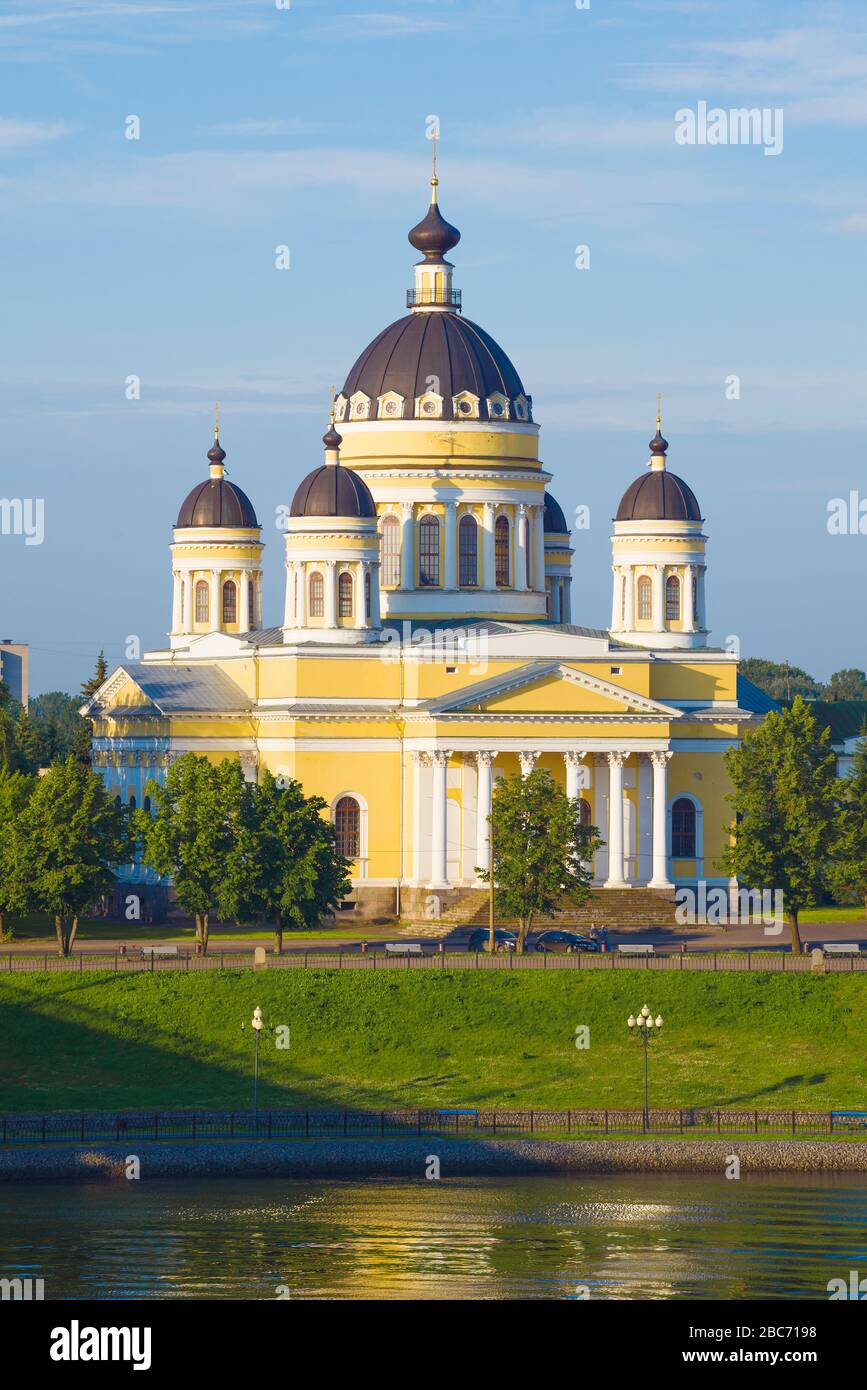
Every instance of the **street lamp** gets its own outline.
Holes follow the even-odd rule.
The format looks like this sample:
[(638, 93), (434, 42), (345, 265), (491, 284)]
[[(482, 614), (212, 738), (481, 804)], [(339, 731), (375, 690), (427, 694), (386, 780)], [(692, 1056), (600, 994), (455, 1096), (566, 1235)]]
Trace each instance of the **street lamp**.
[[(258, 1133), (258, 1088), (259, 1066), (259, 1052), (260, 1036), (264, 1023), (261, 1008), (257, 1005), (254, 1010), (251, 1025), (254, 1034), (255, 1042), (254, 1071), (253, 1101), (254, 1133)], [(246, 1030), (243, 1021), (241, 1025), (242, 1032)]]
[(663, 1020), (660, 1014), (654, 1019), (649, 1008), (645, 1003), (637, 1016), (630, 1015), (627, 1021), (627, 1025), (631, 1033), (636, 1034), (640, 1037), (643, 1045), (644, 1069), (644, 1091), (643, 1132), (647, 1132), (649, 1125), (648, 1090), (648, 1048), (654, 1028), (657, 1032), (663, 1027)]

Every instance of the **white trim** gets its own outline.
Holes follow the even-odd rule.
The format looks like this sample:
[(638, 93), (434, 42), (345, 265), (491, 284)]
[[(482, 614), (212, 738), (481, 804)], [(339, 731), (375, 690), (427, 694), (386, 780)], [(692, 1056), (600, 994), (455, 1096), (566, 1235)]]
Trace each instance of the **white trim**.
[(703, 808), (701, 801), (695, 794), (685, 791), (678, 791), (673, 793), (669, 790), (668, 801), (666, 811), (666, 844), (669, 867), (674, 859), (672, 852), (672, 815), (674, 803), (679, 800), (685, 799), (691, 802), (695, 808), (696, 818), (696, 835), (695, 846), (696, 852), (694, 856), (676, 856), (680, 861), (694, 859), (696, 866), (696, 879), (703, 879), (704, 855)]
[(368, 803), (362, 794), (355, 790), (348, 789), (342, 791), (333, 798), (329, 810), (329, 818), (332, 824), (336, 824), (335, 818), (337, 805), (343, 798), (350, 798), (356, 801), (359, 807), (359, 856), (354, 862), (358, 864), (361, 871), (359, 879), (353, 879), (353, 883), (359, 883), (366, 882), (369, 858), (368, 849)]

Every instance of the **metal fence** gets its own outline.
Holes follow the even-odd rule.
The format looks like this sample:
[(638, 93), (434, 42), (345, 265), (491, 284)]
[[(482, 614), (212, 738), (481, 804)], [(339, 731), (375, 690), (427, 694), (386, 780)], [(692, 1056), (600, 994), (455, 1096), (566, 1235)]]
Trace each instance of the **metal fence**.
[(1, 1144), (79, 1143), (243, 1139), (302, 1139), (317, 1137), (502, 1136), (563, 1135), (578, 1138), (626, 1137), (641, 1134), (711, 1138), (717, 1135), (800, 1137), (867, 1133), (867, 1112), (731, 1110), (686, 1107), (649, 1110), (646, 1118), (641, 1109), (505, 1110), (448, 1109), (328, 1110), (153, 1111), (28, 1114), (6, 1115), (0, 1121)]
[[(371, 949), (367, 951), (301, 952), (279, 955), (267, 954), (264, 968), (273, 969), (440, 970), (579, 970), (724, 971), (810, 972), (813, 963), (809, 954), (795, 956), (787, 951), (742, 950), (682, 953), (678, 951), (659, 952), (651, 956), (630, 956), (617, 953), (558, 955), (469, 952), (465, 951), (430, 952), (420, 955), (387, 955)], [(253, 951), (212, 951), (204, 957), (183, 950), (176, 956), (142, 956), (136, 948), (128, 953), (79, 951), (66, 959), (51, 953), (0, 952), (0, 974), (20, 972), (108, 971), (119, 973), (150, 973), (166, 971), (238, 970), (255, 967)], [(867, 972), (867, 954), (823, 957), (823, 969), (829, 973)]]

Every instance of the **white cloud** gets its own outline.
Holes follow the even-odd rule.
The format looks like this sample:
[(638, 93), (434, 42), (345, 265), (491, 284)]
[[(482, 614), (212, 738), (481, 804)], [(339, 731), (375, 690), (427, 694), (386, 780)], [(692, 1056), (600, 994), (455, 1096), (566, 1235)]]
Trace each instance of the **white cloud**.
[(0, 117), (0, 153), (7, 153), (45, 143), (50, 142), (70, 133), (74, 128), (64, 122), (37, 122), (5, 117)]

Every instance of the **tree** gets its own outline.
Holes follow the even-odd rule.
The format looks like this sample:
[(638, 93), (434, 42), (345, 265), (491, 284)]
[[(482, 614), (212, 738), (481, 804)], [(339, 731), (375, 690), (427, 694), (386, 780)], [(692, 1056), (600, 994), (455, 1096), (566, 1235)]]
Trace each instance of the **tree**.
[(301, 784), (293, 779), (281, 787), (266, 768), (258, 785), (250, 788), (250, 805), (246, 843), (240, 852), (245, 865), (236, 878), (244, 882), (243, 897), (252, 914), (274, 924), (278, 954), (281, 950), (285, 926), (297, 929), (315, 929), (324, 914), (351, 888), (347, 861), (337, 853), (335, 827), (321, 816), (327, 804), (320, 796), (305, 796)]
[(821, 683), (797, 666), (791, 666), (788, 662), (778, 663), (759, 658), (748, 658), (741, 661), (739, 669), (743, 675), (775, 700), (788, 701), (797, 696), (815, 699), (821, 698), (823, 691)]
[(855, 746), (851, 773), (839, 783), (840, 798), (830, 873), (830, 881), (836, 897), (844, 902), (859, 900), (867, 906), (867, 724)]
[(81, 717), (78, 711), (82, 700), (63, 691), (51, 691), (33, 698), (30, 702), (28, 712), (30, 718), (38, 727), (47, 747), (46, 763), (63, 761), (71, 755), (89, 767), (91, 760), (92, 725), (90, 721)]
[(826, 884), (836, 816), (836, 755), (829, 745), (829, 730), (818, 732), (813, 711), (799, 696), (790, 708), (768, 714), (756, 729), (747, 731), (739, 747), (726, 751), (725, 764), (734, 788), (728, 799), (736, 813), (735, 823), (730, 827), (730, 843), (719, 863), (720, 869), (754, 889), (782, 890), (784, 910), (790, 929), (793, 952), (802, 950), (797, 918), (801, 910), (816, 903)]
[(0, 941), (11, 939), (14, 933), (8, 919), (10, 915), (24, 913), (28, 907), (28, 872), (20, 831), (20, 818), (33, 790), (34, 778), (0, 767)]
[(245, 852), (239, 852), (237, 844), (245, 811), (244, 779), (238, 761), (225, 760), (217, 766), (200, 756), (188, 752), (170, 765), (163, 783), (149, 782), (146, 789), (152, 800), (152, 815), (142, 810), (135, 813), (134, 820), (144, 862), (162, 876), (171, 876), (180, 906), (194, 918), (198, 954), (207, 954), (211, 912), (231, 917), (234, 910), (242, 911), (245, 905), (241, 875), (251, 850), (248, 842)]
[(29, 800), (19, 816), (20, 847), (29, 885), (28, 894), (32, 907), (53, 915), (59, 954), (68, 957), (74, 943), (81, 913), (115, 882), (114, 866), (129, 860), (131, 847), (125, 812), (106, 791), (103, 782), (96, 774), (69, 758), (36, 779)]
[(823, 697), (830, 701), (853, 700), (867, 700), (867, 676), (864, 671), (856, 668), (845, 668), (831, 675)]
[[(518, 919), (517, 951), (522, 953), (534, 919), (538, 914), (552, 912), (564, 901), (578, 905), (590, 897), (592, 855), (603, 843), (595, 826), (582, 824), (579, 801), (568, 797), (547, 771), (537, 769), (525, 777), (519, 775), (498, 781), (493, 792), (491, 822), (494, 828), (492, 868), (497, 909), (505, 916)], [(480, 879), (490, 883), (491, 873), (477, 868)]]
[(107, 676), (107, 664), (105, 658), (104, 651), (100, 650), (97, 659), (94, 674), (81, 685), (81, 698), (80, 703), (87, 703), (105, 681)]
[(14, 759), (17, 769), (29, 773), (36, 773), (49, 762), (50, 750), (42, 728), (30, 715), (26, 710), (22, 709), (15, 725), (15, 736)]

